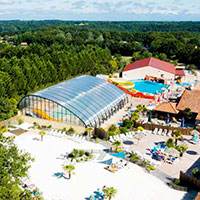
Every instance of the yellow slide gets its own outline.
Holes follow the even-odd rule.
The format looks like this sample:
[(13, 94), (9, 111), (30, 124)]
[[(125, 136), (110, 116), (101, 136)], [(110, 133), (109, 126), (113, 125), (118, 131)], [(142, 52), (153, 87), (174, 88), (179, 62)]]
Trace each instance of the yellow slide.
[(39, 109), (34, 109), (33, 112), (37, 114), (43, 118), (46, 119), (56, 121), (60, 121), (58, 122), (62, 121), (60, 120), (55, 119), (48, 115), (44, 112)]
[(116, 81), (109, 78), (108, 81), (112, 83), (120, 86), (126, 89), (130, 89), (131, 91), (135, 93), (136, 92), (138, 91), (134, 89), (133, 88), (135, 84), (133, 82), (129, 81)]

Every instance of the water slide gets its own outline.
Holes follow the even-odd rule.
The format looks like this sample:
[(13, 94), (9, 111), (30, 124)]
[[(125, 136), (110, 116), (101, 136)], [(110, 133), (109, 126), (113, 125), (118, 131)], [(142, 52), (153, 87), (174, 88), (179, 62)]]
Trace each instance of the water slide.
[[(154, 99), (154, 96), (148, 95), (143, 94), (142, 92), (138, 92), (137, 90), (132, 87), (134, 87), (134, 83), (130, 82), (131, 81), (126, 81), (122, 82), (114, 81), (111, 79), (106, 80), (110, 83), (114, 84), (114, 85), (122, 90), (126, 93), (134, 97), (137, 97), (150, 99)], [(130, 90), (132, 91), (129, 91)]]
[(44, 119), (46, 119), (60, 122), (62, 120), (55, 119), (52, 117), (46, 114), (46, 113), (39, 109), (34, 109), (33, 112), (38, 115)]

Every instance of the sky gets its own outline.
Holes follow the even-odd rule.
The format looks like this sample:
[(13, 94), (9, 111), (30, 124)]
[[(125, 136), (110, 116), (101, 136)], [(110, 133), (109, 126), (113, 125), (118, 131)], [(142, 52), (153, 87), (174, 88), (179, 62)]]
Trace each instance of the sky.
[(51, 19), (68, 20), (110, 21), (200, 21), (200, 0), (0, 0), (0, 20), (11, 20), (15, 19), (22, 20), (47, 20)]

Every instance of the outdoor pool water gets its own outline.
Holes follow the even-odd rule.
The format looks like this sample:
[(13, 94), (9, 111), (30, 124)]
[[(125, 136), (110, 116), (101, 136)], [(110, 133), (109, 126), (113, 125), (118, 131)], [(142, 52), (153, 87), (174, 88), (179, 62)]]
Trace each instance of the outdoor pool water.
[(170, 85), (160, 83), (152, 82), (153, 81), (139, 80), (129, 80), (135, 84), (134, 89), (138, 90), (138, 91), (143, 93), (144, 92), (154, 94), (158, 93), (162, 93), (163, 92), (162, 88), (168, 88), (169, 86)]

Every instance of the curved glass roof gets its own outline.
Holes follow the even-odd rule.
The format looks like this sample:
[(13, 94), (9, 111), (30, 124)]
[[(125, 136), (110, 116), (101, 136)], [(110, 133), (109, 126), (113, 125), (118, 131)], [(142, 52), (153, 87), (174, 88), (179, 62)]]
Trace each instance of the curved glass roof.
[(84, 75), (64, 82), (53, 86), (32, 94), (31, 95), (35, 96), (39, 96), (50, 100), (61, 105), (65, 108), (69, 110), (73, 113), (87, 125), (92, 124), (99, 119), (99, 117), (112, 108), (122, 100), (123, 100), (127, 97), (125, 93), (121, 90), (113, 85), (109, 83), (105, 80), (94, 77), (92, 76)]

